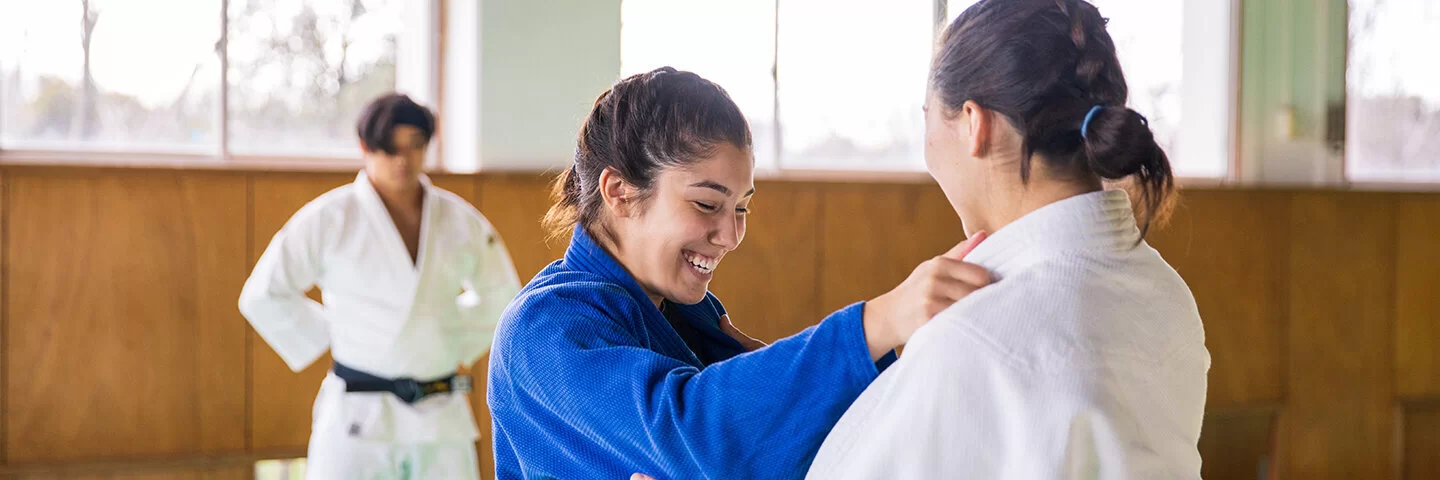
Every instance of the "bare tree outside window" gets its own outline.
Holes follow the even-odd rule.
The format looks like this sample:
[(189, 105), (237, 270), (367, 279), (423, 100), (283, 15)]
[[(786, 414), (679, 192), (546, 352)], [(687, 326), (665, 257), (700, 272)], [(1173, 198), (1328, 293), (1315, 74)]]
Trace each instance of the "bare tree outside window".
[[(0, 145), (6, 148), (147, 149), (208, 152), (214, 149), (218, 133), (215, 111), (219, 88), (219, 58), (214, 47), (219, 38), (219, 1), (182, 0), (58, 0), (48, 1), (0, 0)], [(165, 21), (156, 21), (157, 12), (164, 12)]]
[(229, 15), (230, 144), (237, 153), (280, 154), (352, 155), (356, 150), (354, 122), (366, 101), (395, 87), (395, 62), (397, 37), (402, 27), (402, 0), (231, 0)]

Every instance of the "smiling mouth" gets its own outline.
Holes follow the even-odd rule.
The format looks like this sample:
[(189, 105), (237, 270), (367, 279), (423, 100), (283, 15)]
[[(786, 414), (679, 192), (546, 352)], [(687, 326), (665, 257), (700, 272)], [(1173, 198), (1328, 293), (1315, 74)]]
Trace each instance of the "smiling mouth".
[(686, 251), (684, 257), (687, 263), (698, 272), (703, 275), (711, 275), (720, 262), (719, 258), (705, 256), (694, 252)]

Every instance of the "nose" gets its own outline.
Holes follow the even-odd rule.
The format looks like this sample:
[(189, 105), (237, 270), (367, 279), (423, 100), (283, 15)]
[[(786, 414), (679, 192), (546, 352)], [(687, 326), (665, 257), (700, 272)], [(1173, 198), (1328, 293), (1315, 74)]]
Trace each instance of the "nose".
[(717, 220), (717, 224), (712, 234), (712, 243), (723, 248), (728, 252), (737, 248), (741, 240), (742, 233), (741, 218), (739, 215), (730, 215), (728, 216), (723, 216)]

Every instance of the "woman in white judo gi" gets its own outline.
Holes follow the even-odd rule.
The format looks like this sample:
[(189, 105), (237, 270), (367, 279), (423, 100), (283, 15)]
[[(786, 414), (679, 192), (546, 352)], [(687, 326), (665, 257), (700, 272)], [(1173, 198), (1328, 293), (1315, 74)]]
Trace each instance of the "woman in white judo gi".
[[(964, 259), (991, 270), (996, 283), (959, 301), (914, 333), (902, 357), (867, 388), (828, 435), (808, 474), (813, 479), (1156, 479), (1199, 478), (1201, 461), (1197, 451), (1210, 362), (1198, 309), (1184, 281), (1142, 238), (1164, 216), (1174, 193), (1171, 167), (1142, 115), (1126, 107), (1127, 88), (1106, 23), (1094, 5), (1078, 0), (983, 0), (960, 15), (944, 33), (932, 67), (926, 113), (926, 163), (969, 232), (985, 230), (991, 235)], [(1138, 221), (1127, 191), (1102, 189), (1102, 181), (1123, 181), (1138, 201)]]
[[(336, 362), (322, 384), (315, 404), (307, 465), (308, 479), (478, 479), (474, 444), (478, 434), (467, 397), (468, 378), (456, 376), (457, 366), (469, 366), (489, 347), (499, 315), (520, 286), (504, 244), (487, 220), (466, 201), (431, 184), (422, 172), (425, 152), (435, 128), (433, 114), (403, 95), (389, 94), (371, 102), (358, 120), (358, 133), (366, 164), (353, 183), (334, 189), (301, 208), (274, 237), (246, 283), (239, 299), (240, 310), (259, 334), (293, 370), (300, 371), (330, 350)], [(307, 298), (305, 293), (317, 284), (323, 293), (323, 305)]]

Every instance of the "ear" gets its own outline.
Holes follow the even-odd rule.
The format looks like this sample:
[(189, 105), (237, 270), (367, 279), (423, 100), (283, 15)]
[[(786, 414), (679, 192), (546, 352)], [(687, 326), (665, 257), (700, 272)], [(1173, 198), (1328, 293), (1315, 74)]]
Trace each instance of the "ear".
[(956, 132), (968, 139), (970, 148), (970, 156), (981, 159), (990, 149), (991, 134), (994, 130), (994, 123), (995, 118), (991, 111), (972, 101), (966, 101), (961, 108), (960, 122), (957, 122), (957, 128), (962, 131)]
[(636, 189), (622, 178), (618, 171), (611, 167), (606, 167), (599, 176), (599, 185), (602, 198), (606, 206), (614, 216), (618, 218), (631, 216), (635, 200)]

